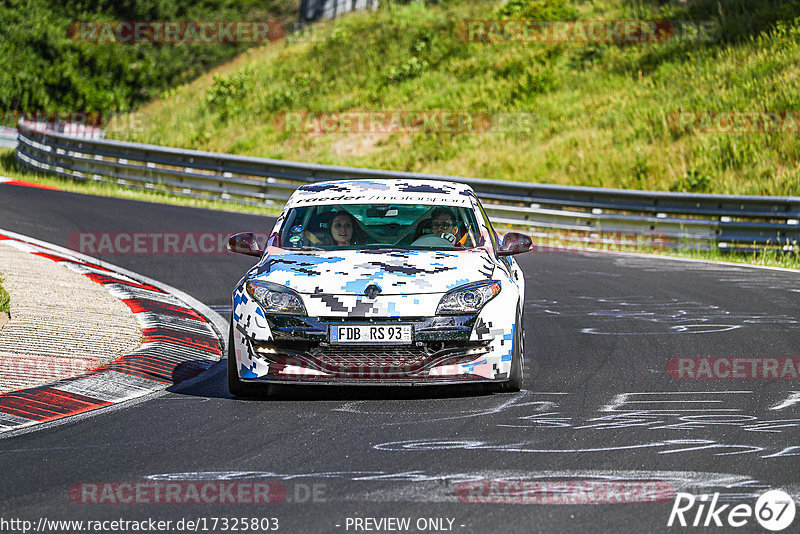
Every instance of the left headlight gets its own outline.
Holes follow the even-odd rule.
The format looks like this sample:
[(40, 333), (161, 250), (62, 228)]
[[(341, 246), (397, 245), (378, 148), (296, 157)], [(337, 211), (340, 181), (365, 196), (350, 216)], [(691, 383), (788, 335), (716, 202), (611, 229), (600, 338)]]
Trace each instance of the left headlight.
[(256, 280), (246, 281), (245, 287), (247, 291), (261, 306), (267, 313), (277, 314), (308, 315), (299, 295), (287, 287), (269, 282)]
[(443, 296), (437, 308), (437, 315), (449, 315), (479, 312), (485, 304), (495, 297), (501, 291), (500, 281), (491, 280), (489, 281), (477, 282), (464, 285), (451, 290)]

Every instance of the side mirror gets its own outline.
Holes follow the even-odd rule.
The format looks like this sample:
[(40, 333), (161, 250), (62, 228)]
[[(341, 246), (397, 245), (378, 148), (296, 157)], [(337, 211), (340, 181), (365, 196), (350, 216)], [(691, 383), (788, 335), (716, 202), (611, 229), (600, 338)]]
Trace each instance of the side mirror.
[(503, 241), (497, 253), (498, 256), (508, 256), (528, 252), (532, 249), (533, 245), (531, 237), (522, 233), (510, 232), (504, 235)]
[(259, 246), (254, 233), (250, 232), (246, 232), (244, 233), (238, 233), (230, 236), (228, 241), (227, 250), (231, 252), (244, 254), (252, 256), (260, 257), (263, 252)]

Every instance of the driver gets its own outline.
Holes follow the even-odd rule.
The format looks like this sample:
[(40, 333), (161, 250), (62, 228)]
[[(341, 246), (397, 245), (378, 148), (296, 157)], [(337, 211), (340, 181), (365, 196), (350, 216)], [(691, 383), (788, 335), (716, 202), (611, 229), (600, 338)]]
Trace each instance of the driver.
[(458, 233), (458, 225), (456, 222), (456, 216), (452, 209), (439, 207), (433, 210), (431, 217), (431, 232), (435, 235), (449, 234), (454, 237), (456, 237)]

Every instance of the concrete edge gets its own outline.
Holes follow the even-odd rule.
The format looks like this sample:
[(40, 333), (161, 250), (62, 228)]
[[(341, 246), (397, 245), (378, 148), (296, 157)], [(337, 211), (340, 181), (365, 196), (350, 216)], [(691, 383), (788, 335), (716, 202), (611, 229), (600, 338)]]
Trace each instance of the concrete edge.
[(184, 388), (202, 379), (226, 355), (227, 322), (217, 313), (190, 295), (163, 283), (114, 265), (59, 246), (12, 232), (0, 229), (0, 239), (16, 241), (30, 252), (60, 263), (102, 285), (114, 296), (130, 307), (142, 329), (144, 340), (140, 348), (106, 365), (78, 376), (57, 380), (48, 384), (0, 394), (0, 437), (7, 437), (53, 424), (64, 419), (144, 398), (180, 383)]

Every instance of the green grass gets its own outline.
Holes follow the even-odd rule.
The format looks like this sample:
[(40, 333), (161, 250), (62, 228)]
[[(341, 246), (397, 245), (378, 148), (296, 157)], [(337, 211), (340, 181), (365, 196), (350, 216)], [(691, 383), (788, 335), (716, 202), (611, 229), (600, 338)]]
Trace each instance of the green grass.
[(203, 199), (174, 195), (166, 192), (134, 189), (105, 181), (86, 181), (76, 180), (50, 175), (28, 172), (19, 168), (13, 150), (7, 149), (0, 149), (0, 176), (2, 176), (54, 187), (64, 191), (105, 197), (122, 198), (141, 201), (235, 212), (242, 212), (269, 215), (278, 215), (283, 206), (276, 207), (260, 206), (231, 201)]
[[(173, 90), (139, 110), (132, 121), (136, 128), (114, 130), (111, 135), (121, 139), (197, 149), (310, 162), (560, 184), (736, 194), (800, 195), (800, 145), (795, 134), (689, 134), (676, 131), (673, 116), (679, 111), (800, 111), (797, 87), (800, 70), (800, 0), (741, 0), (725, 3), (703, 0), (681, 3), (640, 0), (597, 0), (590, 2), (562, 0), (523, 0), (479, 2), (455, 0), (433, 4), (382, 2), (379, 12), (353, 14), (314, 27), (312, 39), (296, 39), (249, 50), (231, 63)], [(721, 27), (715, 42), (668, 41), (656, 44), (504, 43), (483, 44), (458, 38), (459, 23), (469, 19), (496, 19), (506, 16), (531, 19), (627, 19), (714, 20)], [(449, 110), (481, 113), (528, 112), (536, 118), (530, 131), (453, 134), (404, 133), (304, 134), (283, 132), (280, 123), (281, 113), (292, 110), (331, 112), (354, 110)]]
[(654, 253), (658, 255), (714, 261), (719, 261), (761, 266), (770, 267), (776, 267), (789, 269), (800, 270), (800, 256), (797, 254), (786, 254), (778, 252), (774, 250), (768, 250), (761, 252), (751, 252), (747, 253), (735, 252), (725, 252), (718, 249), (714, 249), (706, 251), (689, 249), (689, 248), (666, 251), (655, 251)]
[(3, 288), (2, 283), (5, 280), (0, 276), (0, 313), (10, 314), (10, 299), (9, 295), (5, 289)]

